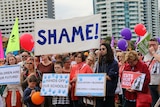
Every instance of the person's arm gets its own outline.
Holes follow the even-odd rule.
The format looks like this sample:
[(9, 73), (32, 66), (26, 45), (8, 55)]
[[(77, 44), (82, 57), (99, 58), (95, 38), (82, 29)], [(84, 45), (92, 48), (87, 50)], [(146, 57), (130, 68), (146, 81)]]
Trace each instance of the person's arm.
[(110, 68), (107, 75), (106, 76), (107, 81), (108, 80), (112, 80), (113, 79), (116, 77), (118, 77), (119, 67), (118, 68), (118, 63), (117, 63), (114, 61), (110, 66)]
[(160, 84), (159, 82), (158, 88), (158, 92), (160, 95)]
[(32, 102), (31, 99), (31, 98), (33, 94), (34, 93), (37, 91), (33, 90), (30, 92), (30, 90), (26, 89), (23, 94), (23, 99), (24, 103)]
[(74, 77), (75, 73), (73, 67), (71, 67), (70, 74), (70, 83), (76, 82), (76, 77)]
[(144, 88), (142, 90), (143, 92), (148, 85), (149, 85), (150, 81), (150, 73), (147, 65), (145, 63), (143, 66), (143, 70), (142, 68), (143, 72), (141, 72), (146, 74), (145, 79), (143, 85)]
[(160, 62), (160, 55), (155, 52), (152, 52), (152, 56), (159, 62)]
[(23, 100), (25, 104), (31, 101), (31, 98), (30, 93), (28, 89), (26, 89), (23, 94)]
[(159, 63), (160, 61), (160, 55), (156, 53), (155, 49), (152, 47), (149, 48), (149, 52)]

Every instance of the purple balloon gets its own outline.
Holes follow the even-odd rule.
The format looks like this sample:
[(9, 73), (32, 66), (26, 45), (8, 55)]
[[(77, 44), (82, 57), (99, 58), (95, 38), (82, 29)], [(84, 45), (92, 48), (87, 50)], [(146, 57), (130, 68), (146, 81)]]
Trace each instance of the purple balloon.
[(141, 37), (139, 35), (134, 45), (135, 49), (137, 47), (137, 43), (141, 40)]
[(131, 40), (132, 36), (132, 33), (130, 29), (128, 28), (123, 28), (121, 31), (121, 35), (124, 39), (129, 40)]
[(126, 40), (124, 39), (120, 39), (118, 42), (118, 48), (123, 51), (126, 51), (128, 46), (128, 44)]
[(157, 38), (158, 43), (160, 44), (160, 38)]

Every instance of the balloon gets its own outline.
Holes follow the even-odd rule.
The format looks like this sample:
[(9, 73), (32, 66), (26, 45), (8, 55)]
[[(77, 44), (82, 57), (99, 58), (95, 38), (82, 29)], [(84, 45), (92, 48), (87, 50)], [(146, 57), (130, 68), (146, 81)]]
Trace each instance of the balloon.
[(120, 39), (118, 42), (118, 48), (123, 51), (126, 51), (128, 46), (128, 44), (126, 40), (124, 39)]
[(157, 38), (158, 43), (160, 44), (160, 38)]
[(114, 47), (114, 36), (112, 36), (111, 42), (110, 46), (111, 44), (111, 47)]
[(135, 33), (139, 36), (144, 36), (147, 31), (144, 25), (140, 23), (141, 24), (137, 24), (134, 28)]
[(134, 45), (135, 49), (137, 47), (137, 43), (141, 40), (141, 37), (139, 36), (136, 41)]
[(40, 96), (40, 92), (36, 92), (32, 94), (34, 95), (31, 96), (31, 100), (33, 104), (38, 105), (42, 104), (44, 101), (44, 97), (42, 96)]
[(128, 28), (124, 28), (121, 30), (121, 34), (124, 39), (129, 40), (132, 38), (132, 33), (130, 29)]
[(28, 51), (32, 51), (32, 50), (34, 46), (34, 41), (32, 35), (28, 33), (25, 33), (21, 35), (20, 40), (20, 46), (24, 49)]

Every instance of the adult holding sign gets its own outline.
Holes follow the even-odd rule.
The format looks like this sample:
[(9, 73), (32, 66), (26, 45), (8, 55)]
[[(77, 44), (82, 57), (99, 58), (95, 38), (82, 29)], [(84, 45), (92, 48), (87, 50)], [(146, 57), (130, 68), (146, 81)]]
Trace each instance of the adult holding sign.
[(115, 91), (117, 86), (118, 78), (118, 70), (119, 72), (118, 64), (116, 60), (114, 60), (114, 55), (112, 50), (110, 44), (106, 44), (104, 43), (100, 45), (100, 59), (97, 66), (98, 73), (106, 73), (106, 92), (105, 101), (103, 97), (99, 98), (96, 99), (96, 107), (115, 107), (115, 103), (114, 99)]
[(148, 85), (149, 87), (150, 78), (150, 74), (147, 66), (143, 61), (142, 63), (139, 59), (138, 53), (137, 52), (132, 50), (133, 51), (128, 51), (125, 56), (125, 59), (127, 63), (125, 64), (124, 71), (128, 71), (137, 72), (144, 73), (145, 75), (145, 79), (143, 84), (142, 91), (137, 91), (130, 88), (127, 88), (124, 93), (125, 100), (124, 107), (150, 107), (151, 101), (151, 97), (149, 93), (148, 95), (149, 89)]
[(82, 73), (92, 73), (92, 69), (88, 66), (90, 65), (85, 64), (84, 60), (85, 62), (85, 57), (83, 53), (84, 52), (77, 52), (75, 56), (75, 61), (78, 63), (76, 64), (71, 67), (70, 76), (71, 91), (71, 99), (73, 102), (73, 107), (80, 107), (82, 106), (78, 104), (78, 100), (80, 100), (79, 97), (74, 95), (75, 93), (75, 87), (77, 78), (77, 74)]
[(152, 107), (154, 107), (155, 104), (159, 97), (158, 90), (157, 91), (158, 85), (160, 82), (160, 50), (158, 42), (156, 38), (153, 38), (149, 40), (148, 45), (148, 54), (144, 56), (144, 61), (148, 63), (146, 64), (148, 64), (151, 75), (151, 81), (149, 87), (150, 85), (150, 87), (152, 98), (153, 102), (152, 100)]

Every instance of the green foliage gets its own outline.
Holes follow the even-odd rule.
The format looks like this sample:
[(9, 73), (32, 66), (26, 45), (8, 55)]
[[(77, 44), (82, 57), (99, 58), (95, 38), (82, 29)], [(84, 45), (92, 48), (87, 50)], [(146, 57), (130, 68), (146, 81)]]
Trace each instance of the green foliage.
[(112, 37), (110, 36), (106, 36), (105, 41), (107, 42), (105, 43), (111, 44), (111, 41)]

